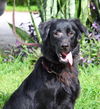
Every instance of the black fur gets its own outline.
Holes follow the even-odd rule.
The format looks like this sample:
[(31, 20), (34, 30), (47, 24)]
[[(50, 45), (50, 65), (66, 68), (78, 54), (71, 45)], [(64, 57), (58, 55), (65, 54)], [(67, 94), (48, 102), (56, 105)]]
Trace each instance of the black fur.
[[(79, 94), (80, 87), (78, 77), (77, 63), (78, 63), (79, 44), (78, 41), (81, 37), (81, 33), (85, 32), (86, 33), (87, 32), (85, 27), (81, 24), (79, 20), (75, 19), (63, 20), (65, 19), (56, 19), (58, 20), (53, 20), (46, 22), (40, 24), (40, 30), (43, 42), (42, 49), (43, 57), (40, 57), (35, 66), (35, 68), (31, 74), (25, 79), (21, 85), (12, 95), (8, 101), (5, 105), (3, 109), (74, 109), (74, 107), (75, 101)], [(68, 62), (61, 62), (59, 58), (59, 53), (63, 51), (67, 53), (72, 52), (73, 59), (73, 63), (72, 67)]]

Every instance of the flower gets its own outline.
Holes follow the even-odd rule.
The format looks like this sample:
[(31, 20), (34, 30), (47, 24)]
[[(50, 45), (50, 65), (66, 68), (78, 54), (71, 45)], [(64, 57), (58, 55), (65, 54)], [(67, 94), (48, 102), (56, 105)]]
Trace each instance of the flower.
[(94, 22), (92, 25), (92, 27), (96, 28), (97, 30), (98, 25), (97, 27), (97, 23)]

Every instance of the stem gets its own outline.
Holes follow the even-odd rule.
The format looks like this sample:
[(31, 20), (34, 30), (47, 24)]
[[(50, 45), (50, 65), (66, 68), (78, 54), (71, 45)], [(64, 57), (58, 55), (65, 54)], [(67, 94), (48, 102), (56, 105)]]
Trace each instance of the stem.
[(40, 44), (42, 41), (42, 40), (40, 36), (40, 33), (36, 25), (34, 18), (33, 18), (30, 6), (29, 1), (31, 0), (28, 0), (28, 8), (32, 22), (37, 35), (37, 39), (38, 37)]

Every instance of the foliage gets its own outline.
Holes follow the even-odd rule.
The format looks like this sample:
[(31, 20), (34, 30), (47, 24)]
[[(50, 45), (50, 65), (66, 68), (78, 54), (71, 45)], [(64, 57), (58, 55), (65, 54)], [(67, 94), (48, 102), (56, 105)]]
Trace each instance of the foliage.
[[(32, 54), (35, 61), (38, 57), (39, 56), (41, 55), (40, 50), (41, 49), (33, 46), (38, 46), (41, 44), (37, 44), (38, 43), (41, 43), (41, 40), (39, 31), (37, 25), (35, 23), (34, 19), (32, 15), (31, 9), (30, 2), (31, 1), (27, 0), (27, 5), (29, 12), (32, 22), (32, 26), (33, 26), (34, 26), (35, 34), (37, 35), (34, 35), (34, 30), (33, 32), (32, 30), (33, 33), (30, 34), (32, 34), (31, 36), (25, 31), (17, 27), (15, 27), (14, 22), (15, 17), (14, 15), (16, 14), (13, 14), (13, 24), (8, 23), (9, 25), (12, 29), (14, 33), (17, 38), (16, 43), (16, 47), (12, 47), (12, 50), (10, 51), (7, 51), (5, 52), (9, 55), (9, 52), (11, 53), (10, 54), (13, 56), (10, 56), (13, 60), (15, 58), (13, 57), (20, 56), (21, 56), (21, 61), (22, 59), (22, 58), (27, 56), (31, 54), (31, 56)], [(31, 25), (29, 25), (29, 31), (31, 31), (31, 28), (30, 30)], [(8, 60), (7, 58), (6, 60), (8, 61), (11, 60), (11, 58), (10, 60), (8, 56)], [(15, 8), (15, 2), (13, 8), (14, 10)], [(22, 41), (17, 37), (20, 37), (23, 41)], [(15, 10), (12, 11), (15, 13)], [(27, 43), (22, 42), (25, 41)], [(36, 43), (35, 45), (35, 42), (38, 42)], [(28, 46), (25, 46), (26, 45)]]
[(28, 1), (28, 7), (30, 15), (32, 22), (33, 25), (37, 36), (38, 41), (41, 43), (42, 41), (40, 35), (40, 33), (34, 19), (32, 15), (30, 3), (30, 0), (26, 0)]
[[(32, 40), (32, 39), (27, 32), (17, 27), (15, 27), (16, 29), (17, 34), (20, 35), (20, 38), (25, 41), (30, 42), (34, 42), (34, 40)], [(8, 23), (11, 28), (13, 29), (13, 25), (9, 23)]]
[(100, 72), (100, 66), (96, 66), (98, 67), (94, 66), (94, 67), (90, 65), (91, 66), (86, 67), (88, 68), (84, 67), (84, 71), (82, 66), (82, 70), (80, 67), (80, 72), (81, 72), (79, 77), (81, 86), (81, 90), (79, 98), (76, 103), (75, 105), (75, 109), (99, 109), (100, 103), (100, 99), (99, 101), (100, 96), (99, 89), (100, 91), (100, 87), (99, 83), (100, 79), (99, 78), (100, 74), (99, 70)]
[[(64, 19), (68, 18), (66, 19), (71, 18), (79, 18), (81, 16), (83, 19), (83, 14), (85, 14), (82, 12), (89, 12), (86, 10), (87, 8), (86, 9), (87, 5), (87, 0), (82, 1), (80, 0), (65, 0), (67, 1), (63, 0), (38, 0), (37, 3), (39, 9), (40, 15), (42, 19), (42, 21), (46, 21), (52, 18), (66, 18)], [(81, 7), (82, 5), (80, 4), (84, 4), (83, 7)], [(87, 17), (86, 15), (84, 18), (86, 19)], [(85, 13), (87, 16), (88, 14)], [(41, 3), (41, 7), (40, 5)]]
[(88, 18), (91, 23), (92, 23), (96, 20), (100, 18), (100, 0), (90, 0), (88, 1), (88, 5), (89, 9), (88, 7), (89, 11), (89, 15)]
[[(28, 10), (27, 6), (18, 6), (14, 9), (17, 11), (24, 12), (28, 12)], [(36, 5), (32, 5), (31, 8), (32, 11), (34, 12), (38, 12), (38, 7)], [(12, 11), (13, 9), (13, 7), (8, 5), (6, 7), (6, 11)]]
[(94, 38), (90, 37), (83, 37), (81, 41), (81, 55), (80, 53), (81, 57), (81, 64), (86, 67), (90, 65), (89, 64), (95, 65), (99, 65), (100, 63), (100, 41), (98, 41)]
[(2, 61), (5, 62), (11, 62), (15, 60), (17, 57), (22, 63), (25, 59), (26, 61), (26, 58), (31, 57), (31, 60), (34, 62), (36, 62), (39, 57), (42, 56), (40, 48), (35, 48), (31, 46), (21, 45), (20, 45), (16, 47), (13, 47), (9, 50), (5, 50), (6, 57), (4, 54), (3, 58), (4, 57)]
[[(27, 6), (27, 0), (16, 0), (16, 6)], [(36, 0), (30, 0), (30, 2), (32, 5), (36, 5)], [(7, 0), (8, 4), (9, 5), (13, 5), (13, 4), (12, 0)]]
[[(16, 5), (24, 5), (22, 6), (26, 5), (26, 0), (16, 0)], [(8, 0), (7, 3), (8, 1), (8, 5), (13, 5), (13, 4), (12, 0)]]
[[(46, 21), (52, 18), (66, 18), (64, 19), (68, 18), (66, 19), (71, 18), (77, 18), (81, 19), (81, 20), (85, 25), (88, 21), (89, 24), (89, 22), (93, 23), (96, 19), (100, 17), (100, 5), (99, 7), (100, 1), (98, 0), (38, 0), (37, 3), (39, 9), (40, 15), (42, 19), (42, 21)], [(41, 7), (40, 5), (41, 3)]]
[(24, 63), (18, 60), (21, 60), (18, 58), (10, 62), (4, 62), (5, 58), (4, 56), (4, 58), (0, 57), (0, 67), (1, 65), (0, 70), (0, 109), (2, 109), (2, 105), (4, 104), (4, 100), (5, 102), (11, 94), (20, 84), (28, 75), (30, 71), (31, 72), (33, 68), (33, 65), (30, 64), (31, 62), (32, 57), (28, 58), (27, 60), (27, 57), (24, 61)]

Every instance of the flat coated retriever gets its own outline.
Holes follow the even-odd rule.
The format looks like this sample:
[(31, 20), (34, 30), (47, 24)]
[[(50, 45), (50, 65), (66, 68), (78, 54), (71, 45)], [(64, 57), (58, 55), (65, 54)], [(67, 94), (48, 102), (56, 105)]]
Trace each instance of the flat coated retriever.
[(20, 86), (12, 95), (8, 101), (5, 105), (3, 109), (74, 109), (74, 107), (75, 101), (79, 94), (80, 90), (80, 86), (78, 78), (78, 71), (77, 66), (79, 58), (78, 53), (79, 55), (79, 40), (81, 37), (82, 33), (87, 33), (87, 32), (86, 28), (82, 25), (78, 19), (71, 19), (67, 20), (63, 19), (57, 19), (42, 23), (39, 25), (41, 35), (43, 42), (41, 49), (43, 56), (39, 58), (35, 66), (35, 68), (32, 72), (23, 82)]

